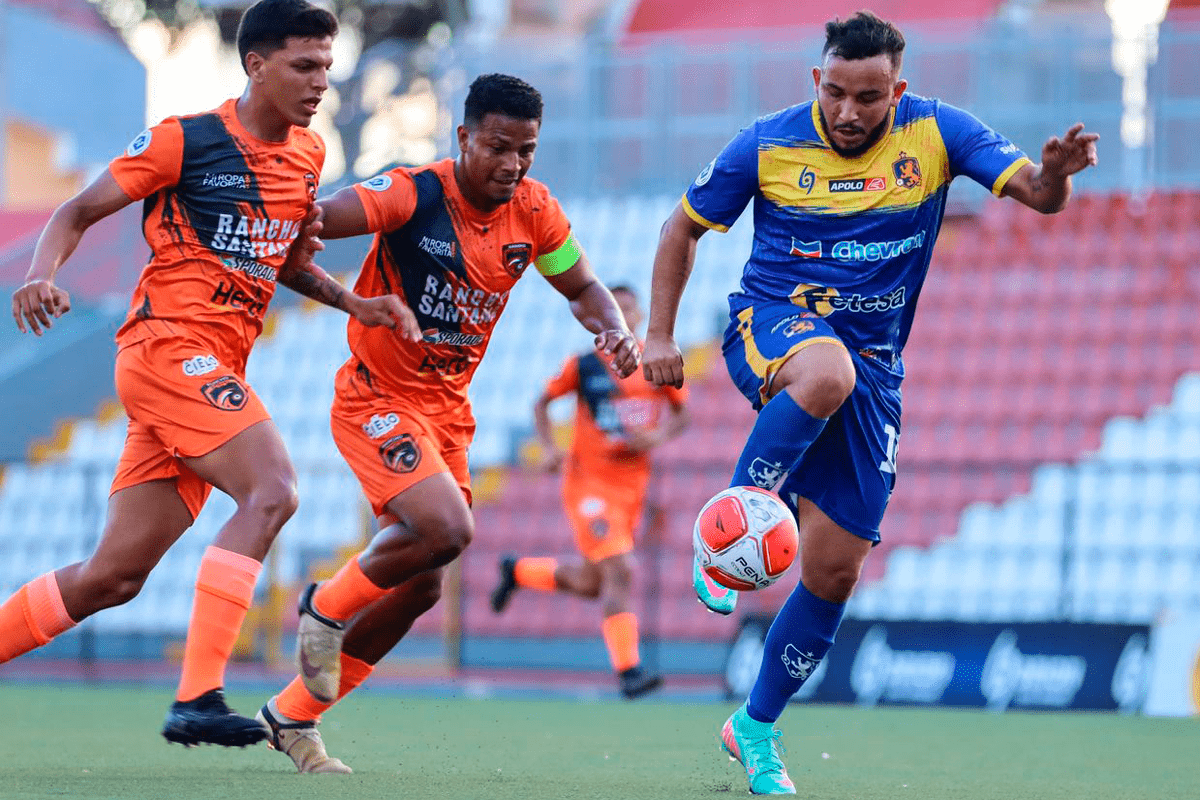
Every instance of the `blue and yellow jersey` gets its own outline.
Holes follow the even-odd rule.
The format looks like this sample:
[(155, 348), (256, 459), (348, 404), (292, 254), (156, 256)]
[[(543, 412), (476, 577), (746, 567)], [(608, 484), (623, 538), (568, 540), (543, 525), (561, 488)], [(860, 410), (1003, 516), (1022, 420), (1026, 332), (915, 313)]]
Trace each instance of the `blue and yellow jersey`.
[(1030, 161), (1018, 147), (966, 112), (937, 100), (905, 94), (895, 109), (890, 132), (859, 158), (838, 156), (826, 137), (815, 101), (764, 116), (740, 132), (704, 170), (683, 196), (683, 209), (697, 224), (726, 232), (753, 198), (754, 245), (741, 280), (742, 294), (731, 295), (731, 303), (741, 306), (758, 300), (789, 301), (824, 317), (849, 348), (899, 352), (908, 338), (916, 303), (942, 221), (948, 187), (954, 177), (964, 174), (999, 195), (1009, 178)]

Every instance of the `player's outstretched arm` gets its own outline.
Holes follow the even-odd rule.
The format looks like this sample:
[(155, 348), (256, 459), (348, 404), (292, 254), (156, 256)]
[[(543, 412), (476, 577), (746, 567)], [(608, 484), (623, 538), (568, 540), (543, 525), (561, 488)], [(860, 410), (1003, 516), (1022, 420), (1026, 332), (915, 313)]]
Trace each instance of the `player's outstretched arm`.
[(653, 266), (650, 311), (646, 342), (643, 355), (643, 372), (645, 379), (658, 386), (670, 385), (680, 388), (683, 383), (683, 357), (674, 339), (674, 327), (682, 294), (693, 267), (697, 242), (708, 229), (691, 219), (680, 203), (662, 227)]
[(585, 254), (581, 253), (578, 261), (571, 267), (560, 274), (547, 277), (547, 281), (561, 294), (570, 301), (572, 313), (585, 329), (595, 334), (595, 346), (598, 351), (611, 359), (613, 367), (622, 378), (633, 373), (640, 363), (640, 351), (634, 334), (629, 330), (619, 306), (608, 289), (596, 277), (592, 271)]
[(322, 239), (326, 211), (323, 203), (311, 208), (278, 276), (278, 282), (298, 293), (331, 307), (345, 311), (367, 327), (382, 326), (399, 330), (404, 339), (415, 342), (421, 339), (421, 331), (414, 314), (398, 296), (393, 294), (376, 297), (364, 298), (345, 288), (314, 262), (315, 255), (323, 249)]
[(1052, 137), (1044, 144), (1041, 165), (1027, 165), (1012, 176), (1002, 190), (1002, 195), (1014, 198), (1029, 207), (1046, 214), (1060, 212), (1066, 205), (1071, 193), (1071, 176), (1090, 166), (1095, 166), (1098, 162), (1096, 144), (1099, 134), (1084, 132), (1084, 123), (1078, 123), (1070, 128), (1063, 137)]
[(33, 333), (40, 336), (43, 328), (52, 328), (51, 318), (60, 317), (71, 309), (68, 293), (55, 285), (54, 280), (59, 269), (76, 249), (83, 234), (92, 225), (133, 202), (119, 186), (109, 170), (105, 170), (87, 188), (57, 208), (39, 238), (25, 284), (13, 293), (13, 315), (19, 330), (25, 333), (27, 324)]

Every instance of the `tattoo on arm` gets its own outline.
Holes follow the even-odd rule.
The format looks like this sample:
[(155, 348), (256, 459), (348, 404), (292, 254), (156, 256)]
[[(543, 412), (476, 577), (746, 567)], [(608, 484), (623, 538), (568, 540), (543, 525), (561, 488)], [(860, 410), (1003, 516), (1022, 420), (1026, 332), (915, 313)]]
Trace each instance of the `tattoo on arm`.
[(280, 273), (278, 277), (279, 282), (293, 291), (324, 304), (345, 311), (343, 304), (345, 293), (344, 288), (323, 271), (317, 272), (306, 270), (289, 270)]

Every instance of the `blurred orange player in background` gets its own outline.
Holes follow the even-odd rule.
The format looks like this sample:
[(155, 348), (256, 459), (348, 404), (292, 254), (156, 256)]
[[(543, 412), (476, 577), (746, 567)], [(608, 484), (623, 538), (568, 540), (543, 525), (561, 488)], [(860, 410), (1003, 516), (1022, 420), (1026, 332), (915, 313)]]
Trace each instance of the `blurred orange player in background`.
[[(500, 580), (490, 599), (494, 612), (502, 613), (518, 587), (561, 593), (602, 601), (602, 635), (623, 696), (633, 699), (660, 687), (662, 678), (640, 667), (638, 622), (631, 603), (634, 533), (643, 511), (653, 449), (679, 435), (686, 428), (685, 391), (671, 386), (655, 387), (639, 373), (621, 379), (594, 352), (570, 358), (535, 403), (534, 416), (547, 470), (556, 470), (566, 461), (562, 492), (564, 504), (583, 561), (565, 564), (551, 557), (505, 557), (499, 562)], [(554, 440), (547, 408), (552, 401), (574, 392), (578, 400), (570, 455), (563, 453)], [(631, 330), (637, 329), (644, 318), (635, 291), (627, 286), (610, 287)]]

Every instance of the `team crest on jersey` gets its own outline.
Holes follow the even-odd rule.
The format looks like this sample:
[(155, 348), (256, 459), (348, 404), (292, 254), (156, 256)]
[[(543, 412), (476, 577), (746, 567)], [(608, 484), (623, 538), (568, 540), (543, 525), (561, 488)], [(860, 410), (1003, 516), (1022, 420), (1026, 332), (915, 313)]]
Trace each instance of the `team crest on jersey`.
[(130, 142), (125, 152), (126, 156), (131, 157), (135, 157), (143, 153), (149, 147), (152, 137), (152, 132), (148, 129), (144, 130)]
[(306, 191), (307, 196), (311, 202), (315, 202), (317, 195), (317, 181), (316, 177), (313, 173), (309, 172), (304, 175)]
[(915, 157), (909, 156), (902, 151), (899, 158), (892, 165), (893, 172), (896, 180), (897, 186), (904, 189), (912, 189), (921, 185), (921, 171), (919, 162)]
[(530, 262), (532, 254), (532, 245), (528, 243), (511, 243), (503, 246), (502, 255), (506, 269), (512, 277), (519, 278)]
[(245, 404), (248, 396), (248, 392), (241, 382), (234, 375), (226, 375), (205, 384), (200, 391), (208, 402), (218, 409), (234, 411), (240, 410)]
[(360, 184), (366, 189), (377, 192), (382, 192), (387, 190), (392, 184), (392, 178), (386, 174), (381, 174), (364, 181)]
[(695, 180), (695, 184), (697, 187), (701, 187), (708, 183), (713, 173), (715, 166), (715, 159), (705, 167)]
[(379, 452), (384, 465), (392, 471), (403, 474), (413, 472), (419, 464), (421, 459), (421, 452), (414, 436), (405, 433), (386, 440), (380, 445)]

